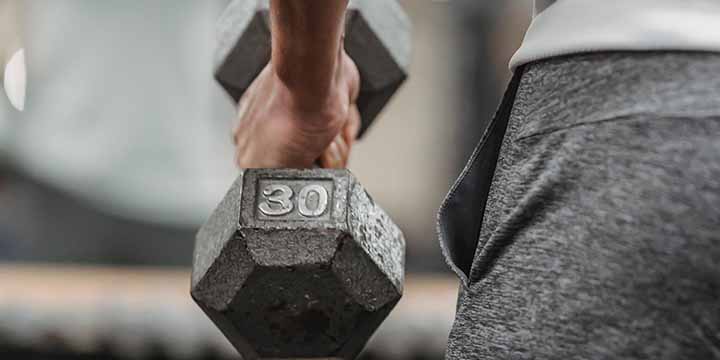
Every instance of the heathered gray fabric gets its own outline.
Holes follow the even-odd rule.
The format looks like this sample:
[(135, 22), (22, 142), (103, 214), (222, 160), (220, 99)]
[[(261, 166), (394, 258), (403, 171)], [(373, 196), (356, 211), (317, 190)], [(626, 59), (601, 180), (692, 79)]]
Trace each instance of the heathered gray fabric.
[[(695, 53), (598, 53), (547, 60), (526, 66), (519, 84), (484, 211), (473, 216), (482, 221), (478, 244), (469, 269), (453, 261), (457, 239), (446, 235), (460, 233), (446, 217), (452, 209), (440, 213), (440, 232), (443, 250), (462, 280), (455, 324), (449, 338), (447, 359), (720, 359), (720, 55)], [(460, 193), (476, 185), (472, 169), (492, 160), (492, 150), (482, 147), (455, 190)], [(485, 139), (503, 135), (495, 129)]]

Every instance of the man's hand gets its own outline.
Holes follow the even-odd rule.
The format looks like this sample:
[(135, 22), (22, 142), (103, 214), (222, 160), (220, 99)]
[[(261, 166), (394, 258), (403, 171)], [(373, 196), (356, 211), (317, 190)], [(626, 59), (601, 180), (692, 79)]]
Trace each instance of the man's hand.
[(236, 164), (242, 168), (309, 168), (316, 164), (329, 168), (344, 168), (360, 125), (359, 113), (356, 105), (360, 84), (358, 68), (344, 51), (342, 37), (347, 0), (270, 0), (270, 10), (272, 44), (271, 61), (255, 80), (244, 94), (239, 103), (239, 120), (233, 135), (236, 146)]
[(350, 151), (360, 126), (360, 118), (356, 103), (360, 86), (359, 73), (353, 61), (342, 51), (327, 93), (311, 94), (304, 90), (301, 84), (294, 86), (283, 80), (271, 63), (266, 66), (242, 97), (239, 104), (238, 122), (232, 135), (236, 146), (236, 164), (242, 168), (308, 168), (316, 164), (326, 168), (342, 168), (346, 166)]

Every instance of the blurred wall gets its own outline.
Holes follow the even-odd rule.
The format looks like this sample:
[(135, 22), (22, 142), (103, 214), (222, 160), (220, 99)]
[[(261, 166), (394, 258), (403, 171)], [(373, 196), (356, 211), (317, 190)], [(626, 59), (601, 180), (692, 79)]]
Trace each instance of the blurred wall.
[(413, 22), (413, 55), (408, 80), (354, 151), (350, 167), (373, 196), (393, 217), (402, 227), (408, 242), (408, 268), (417, 271), (445, 271), (435, 231), (436, 213), (446, 193), (479, 139), (497, 104), (510, 74), (506, 64), (520, 42), (530, 15), (530, 1), (490, 2), (471, 0), (430, 1), (405, 0), (401, 2)]
[[(11, 155), (13, 169), (22, 174), (19, 183), (14, 195), (0, 192), (0, 226), (20, 234), (19, 224), (27, 224), (25, 232), (60, 234), (60, 250), (39, 243), (17, 259), (189, 265), (194, 230), (218, 202), (236, 174), (229, 137), (233, 106), (212, 79), (211, 66), (215, 20), (226, 1), (202, 3), (187, 0), (159, 2), (149, 7), (134, 2), (75, 0), (35, 0), (24, 3), (27, 14), (25, 29), (30, 71), (27, 110), (22, 115), (10, 109), (2, 98), (0, 104), (0, 151)], [(491, 117), (508, 76), (507, 61), (519, 43), (530, 13), (530, 1), (513, 2), (402, 0), (402, 4), (413, 22), (413, 56), (408, 80), (353, 152), (350, 168), (403, 229), (408, 241), (408, 269), (412, 271), (447, 271), (439, 251), (435, 229), (437, 209)], [(82, 227), (73, 225), (70, 215), (81, 219)]]

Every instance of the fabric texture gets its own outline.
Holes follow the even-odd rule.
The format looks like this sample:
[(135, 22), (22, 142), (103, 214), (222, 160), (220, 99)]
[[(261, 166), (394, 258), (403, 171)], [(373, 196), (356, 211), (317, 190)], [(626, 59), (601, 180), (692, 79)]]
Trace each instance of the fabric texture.
[[(511, 90), (458, 183), (453, 188), (439, 215), (439, 232), (448, 263), (459, 273), (461, 284), (455, 323), (449, 338), (447, 359), (720, 359), (720, 96), (720, 55), (701, 53), (625, 53), (595, 53), (533, 63), (515, 73), (517, 92)], [(495, 170), (487, 175), (488, 163)], [(457, 260), (469, 258), (468, 264)]]
[(598, 51), (651, 50), (720, 51), (720, 1), (714, 0), (601, 0), (535, 0), (533, 21), (527, 31), (524, 41), (510, 62), (511, 70), (523, 64), (556, 56)]

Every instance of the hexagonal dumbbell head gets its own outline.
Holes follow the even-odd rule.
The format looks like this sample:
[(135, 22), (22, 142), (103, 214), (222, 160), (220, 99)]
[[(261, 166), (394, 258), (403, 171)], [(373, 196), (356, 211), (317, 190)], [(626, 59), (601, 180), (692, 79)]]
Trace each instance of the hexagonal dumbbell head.
[[(361, 87), (358, 104), (362, 120), (360, 135), (365, 131), (406, 78), (411, 49), (411, 24), (399, 4), (394, 0), (351, 0), (348, 8), (346, 22), (345, 49), (357, 65), (361, 76)], [(215, 77), (236, 102), (242, 95), (269, 60), (270, 56), (270, 33), (268, 19), (269, 0), (235, 0), (228, 7), (218, 22), (219, 42), (215, 56)]]
[(194, 299), (246, 359), (269, 358), (354, 358), (375, 330), (401, 297), (403, 287), (405, 244), (401, 231), (374, 202), (349, 171), (318, 169), (307, 170), (273, 169), (247, 169), (238, 179), (219, 206), (198, 233), (194, 255), (191, 292)]

